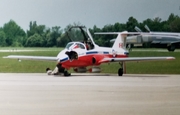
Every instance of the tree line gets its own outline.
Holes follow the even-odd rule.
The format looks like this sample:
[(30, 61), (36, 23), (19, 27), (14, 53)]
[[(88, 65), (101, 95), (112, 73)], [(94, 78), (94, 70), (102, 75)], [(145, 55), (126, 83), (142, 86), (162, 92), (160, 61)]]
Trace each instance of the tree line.
[[(74, 26), (81, 25), (82, 27), (82, 24), (77, 24), (75, 23), (71, 25), (72, 24), (66, 25), (68, 26), (63, 29), (59, 26), (55, 26), (50, 28), (44, 25), (38, 25), (36, 21), (31, 21), (29, 24), (29, 29), (25, 32), (15, 21), (11, 20), (9, 22), (4, 24), (3, 27), (0, 27), (0, 46), (3, 47), (10, 47), (8, 46), (15, 47), (64, 47), (68, 41), (67, 37), (65, 32), (67, 31), (69, 27)], [(147, 30), (143, 27), (147, 24), (152, 31), (167, 32), (180, 32), (180, 18), (178, 15), (170, 14), (167, 20), (162, 20), (161, 18), (157, 17), (153, 19), (147, 19), (142, 22), (138, 22), (138, 20), (131, 16), (126, 23), (120, 23), (118, 22), (114, 24), (108, 24), (103, 27), (104, 28), (99, 28), (95, 25), (91, 28), (89, 29), (95, 41), (98, 45), (109, 46), (110, 42), (109, 41), (111, 38), (112, 40), (114, 36), (101, 36), (95, 35), (92, 33), (99, 32), (118, 32), (125, 31), (134, 32), (135, 30), (135, 26), (139, 27), (142, 31), (146, 32)], [(78, 31), (74, 31), (74, 35), (76, 35), (77, 39), (79, 35), (80, 36)]]

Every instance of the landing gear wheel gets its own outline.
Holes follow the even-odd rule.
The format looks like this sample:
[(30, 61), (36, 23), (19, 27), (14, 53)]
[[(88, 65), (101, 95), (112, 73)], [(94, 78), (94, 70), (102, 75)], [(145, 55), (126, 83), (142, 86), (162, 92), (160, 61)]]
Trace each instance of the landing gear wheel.
[(64, 76), (70, 76), (72, 74), (68, 73), (68, 72), (64, 67), (63, 68), (61, 64), (57, 64), (58, 69), (58, 73), (64, 73)]
[(66, 71), (64, 71), (64, 76), (70, 76), (71, 74)]
[(121, 66), (118, 71), (118, 75), (121, 76), (123, 75), (123, 62), (119, 62), (120, 66)]
[(167, 47), (168, 51), (170, 52), (174, 52), (175, 50), (175, 46), (176, 45), (172, 44), (171, 45)]
[(122, 76), (123, 74), (123, 69), (121, 68), (119, 68), (118, 73), (119, 76)]

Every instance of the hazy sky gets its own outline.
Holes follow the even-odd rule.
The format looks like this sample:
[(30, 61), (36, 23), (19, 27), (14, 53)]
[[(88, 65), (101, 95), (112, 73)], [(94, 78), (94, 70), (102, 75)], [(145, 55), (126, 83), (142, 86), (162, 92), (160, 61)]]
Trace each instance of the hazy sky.
[(29, 21), (37, 21), (37, 24), (43, 24), (47, 26), (47, 27), (60, 26), (64, 28), (69, 24), (73, 24), (74, 22), (78, 23), (79, 22), (89, 28), (91, 28), (95, 25), (101, 28), (107, 24), (114, 24), (117, 22), (122, 23), (126, 23), (129, 17), (132, 16), (140, 22), (148, 18), (152, 19), (159, 16), (163, 20), (167, 20), (168, 16), (172, 13), (180, 16), (180, 0), (0, 0), (0, 28), (11, 19), (13, 20), (20, 26), (25, 30), (29, 29)]

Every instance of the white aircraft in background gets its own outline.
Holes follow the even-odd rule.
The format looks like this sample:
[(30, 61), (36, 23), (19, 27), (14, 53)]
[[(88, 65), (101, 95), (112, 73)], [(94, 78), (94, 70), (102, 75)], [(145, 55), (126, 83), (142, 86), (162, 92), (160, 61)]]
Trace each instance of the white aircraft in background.
[[(65, 77), (70, 75), (71, 74), (66, 71), (72, 68), (76, 72), (83, 73), (88, 72), (92, 72), (92, 73), (96, 72), (101, 72), (101, 70), (99, 66), (100, 65), (104, 63), (117, 62), (120, 64), (120, 68), (118, 70), (118, 75), (121, 76), (123, 75), (123, 63), (127, 61), (140, 61), (161, 60), (171, 60), (176, 58), (169, 56), (171, 57), (128, 57), (128, 52), (125, 47), (126, 45), (126, 36), (131, 33), (126, 32), (128, 31), (121, 32), (101, 33), (97, 33), (100, 34), (116, 34), (117, 36), (113, 45), (111, 48), (105, 47), (101, 47), (96, 44), (95, 43), (88, 29), (84, 27), (79, 26), (76, 28), (79, 28), (84, 37), (84, 42), (73, 41), (68, 43), (65, 48), (61, 51), (60, 51), (58, 55), (53, 57), (43, 56), (29, 56), (11, 55), (3, 58), (13, 58), (23, 60), (21, 59), (32, 60), (53, 61), (57, 62), (56, 68), (52, 73), (52, 74), (63, 73)], [(83, 29), (86, 29), (87, 33), (88, 34), (85, 34), (85, 30)]]
[(131, 45), (138, 44), (143, 44), (145, 43), (150, 45), (154, 47), (161, 48), (167, 48), (169, 52), (170, 51), (174, 51), (176, 47), (177, 48), (180, 48), (180, 33), (166, 32), (152, 32), (147, 25), (145, 25), (145, 29), (149, 32), (148, 33), (142, 32), (142, 30), (137, 27), (135, 27), (135, 30), (140, 34), (131, 36), (130, 35), (127, 39), (127, 43), (130, 48), (133, 46)]

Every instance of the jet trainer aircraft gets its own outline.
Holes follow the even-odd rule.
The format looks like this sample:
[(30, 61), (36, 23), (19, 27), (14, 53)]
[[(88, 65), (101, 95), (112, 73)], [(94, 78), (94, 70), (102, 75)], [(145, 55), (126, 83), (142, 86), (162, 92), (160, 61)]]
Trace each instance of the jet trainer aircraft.
[[(117, 34), (117, 37), (112, 47), (111, 48), (105, 47), (101, 47), (99, 46), (94, 42), (89, 30), (84, 27), (81, 26), (77, 26), (79, 27), (75, 27), (80, 29), (82, 34), (84, 37), (84, 42), (74, 41), (69, 42), (63, 50), (59, 52), (59, 53), (56, 57), (38, 56), (29, 56), (11, 55), (3, 58), (10, 58), (32, 60), (54, 61), (58, 62), (57, 63), (55, 70), (51, 73), (54, 75), (58, 73), (63, 73), (65, 77), (70, 75), (71, 74), (66, 71), (72, 68), (76, 72), (83, 73), (88, 72), (92, 72), (92, 73), (96, 72), (101, 72), (101, 68), (98, 66), (102, 64), (102, 63), (119, 62), (120, 66), (118, 70), (118, 75), (121, 76), (123, 75), (123, 63), (127, 61), (139, 61), (160, 60), (171, 60), (176, 58), (169, 56), (171, 57), (128, 57), (128, 52), (125, 48), (126, 44), (126, 36), (131, 33), (126, 32), (128, 31), (121, 32), (117, 32), (105, 33), (106, 34)], [(105, 34), (103, 33), (98, 33), (101, 34)], [(71, 27), (70, 30), (72, 29)]]

